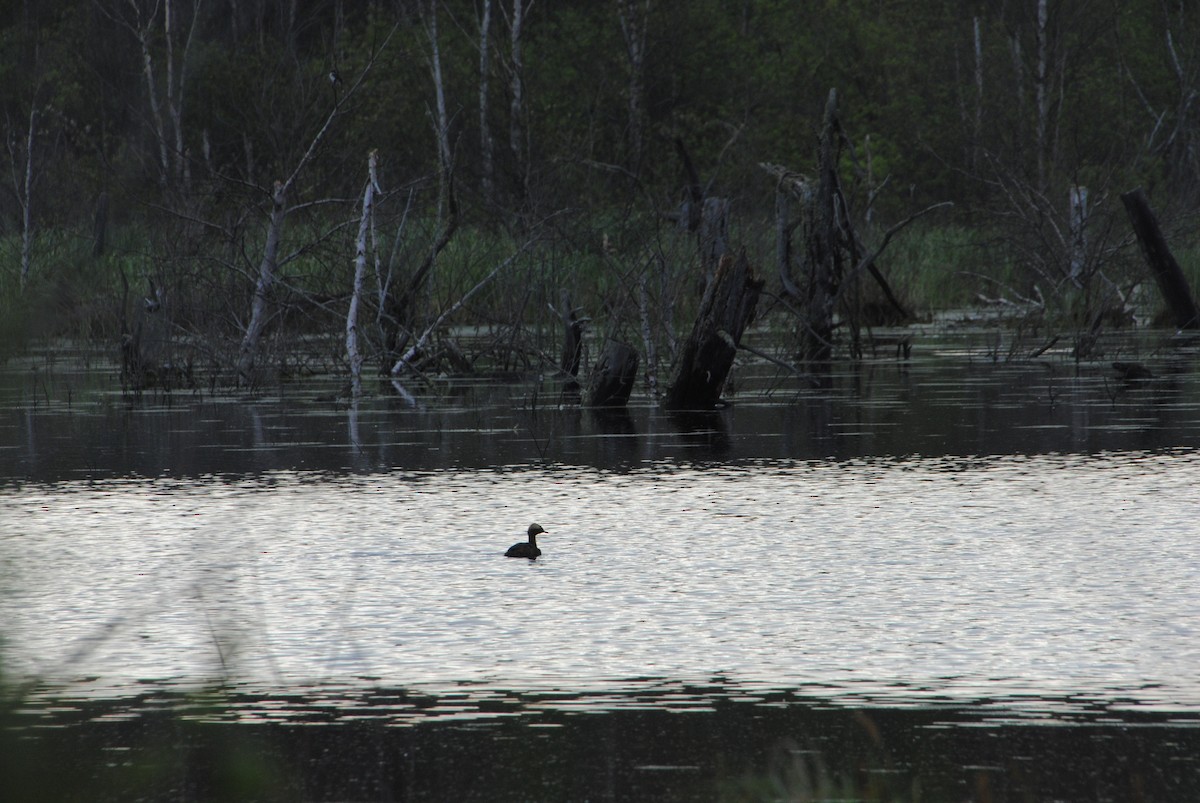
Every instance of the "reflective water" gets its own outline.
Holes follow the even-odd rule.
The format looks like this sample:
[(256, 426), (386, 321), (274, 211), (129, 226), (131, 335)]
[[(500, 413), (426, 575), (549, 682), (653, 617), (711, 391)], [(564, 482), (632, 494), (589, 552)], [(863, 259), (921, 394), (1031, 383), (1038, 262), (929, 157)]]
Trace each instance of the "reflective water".
[[(875, 718), (848, 727), (877, 748), (928, 745), (920, 729), (972, 724), (1001, 737), (1013, 722), (1087, 723), (1123, 749), (1146, 751), (1159, 800), (1200, 781), (1193, 734), (1200, 719), (1200, 549), (1195, 522), (1200, 482), (1200, 382), (1188, 347), (1141, 354), (1155, 378), (1124, 382), (1106, 365), (994, 363), (970, 341), (945, 339), (904, 365), (882, 359), (804, 387), (762, 365), (742, 368), (732, 407), (708, 415), (666, 416), (644, 399), (626, 413), (602, 415), (561, 404), (554, 381), (443, 383), (409, 397), (381, 391), (353, 407), (333, 398), (334, 383), (308, 382), (266, 399), (229, 399), (194, 393), (123, 398), (110, 375), (31, 358), (0, 373), (0, 616), (6, 677), (40, 679), (41, 718), (116, 723), (167, 707), (189, 710), (189, 692), (220, 681), (226, 696), (199, 719), (219, 723), (422, 725), (487, 722), (489, 744), (561, 726), (556, 749), (595, 736), (568, 715), (603, 712), (622, 730), (636, 713), (764, 721), (783, 710), (772, 739), (744, 734), (739, 763), (766, 772), (764, 752), (829, 706), (904, 720), (881, 743)], [(661, 760), (693, 780), (663, 786), (663, 799), (711, 795), (720, 760), (682, 748)], [(936, 781), (958, 796), (965, 778), (1021, 758), (1022, 747), (990, 760), (962, 737), (962, 757)], [(537, 563), (501, 557), (534, 519), (547, 529)], [(870, 765), (902, 776), (905, 800), (928, 760), (910, 757), (898, 767), (881, 758)], [(1054, 762), (1032, 773), (1034, 794), (1057, 784)], [(1093, 775), (1110, 772), (1093, 743), (1079, 748)], [(1168, 735), (1128, 742), (1138, 716)], [(558, 775), (535, 798), (577, 797)], [(626, 776), (657, 766), (647, 752), (627, 759)], [(1113, 799), (1127, 799), (1128, 772), (1110, 782)], [(1104, 799), (1068, 783), (1058, 798)], [(576, 760), (563, 773), (616, 772)], [(629, 779), (609, 799), (639, 799)], [(1052, 738), (1038, 750), (1054, 756), (1064, 745)]]
[[(976, 459), (908, 458), (822, 462), (769, 461), (703, 467), (665, 464), (619, 473), (561, 465), (453, 472), (322, 475), (272, 473), (251, 478), (74, 482), (24, 488), (0, 497), (8, 591), (3, 600), (10, 669), (42, 676), (90, 676), (117, 684), (230, 675), (240, 681), (279, 687), (371, 677), (387, 685), (446, 686), (463, 680), (521, 687), (646, 676), (701, 678), (717, 674), (774, 685), (877, 686), (898, 682), (944, 695), (1106, 693), (1200, 707), (1200, 548), (1194, 521), (1200, 454), (1185, 451)], [(538, 562), (497, 559), (533, 518), (548, 530)]]

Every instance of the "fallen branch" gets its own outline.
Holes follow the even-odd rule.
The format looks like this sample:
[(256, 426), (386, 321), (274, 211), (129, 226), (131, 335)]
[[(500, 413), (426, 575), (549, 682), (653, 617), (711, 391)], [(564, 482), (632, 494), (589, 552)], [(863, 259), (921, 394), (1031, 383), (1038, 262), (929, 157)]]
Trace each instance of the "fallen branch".
[[(929, 206), (917, 212), (894, 225), (885, 232), (882, 240), (877, 248), (871, 253), (860, 261), (851, 273), (850, 278), (864, 271), (869, 272), (877, 281), (891, 304), (903, 313), (903, 308), (893, 295), (889, 286), (875, 264), (889, 244), (893, 237), (917, 219), (929, 213), (945, 207), (952, 207), (955, 203), (948, 201), (944, 201)], [(848, 283), (843, 283), (842, 288), (847, 287)]]
[(529, 248), (533, 241), (529, 240), (514, 253), (498, 265), (486, 276), (453, 304), (441, 313), (435, 321), (429, 326), (424, 331), (413, 345), (409, 347), (391, 368), (390, 374), (396, 376), (407, 370), (411, 370), (413, 361), (424, 348), (432, 335), (444, 322), (448, 318), (464, 306), (473, 296), (520, 256)]

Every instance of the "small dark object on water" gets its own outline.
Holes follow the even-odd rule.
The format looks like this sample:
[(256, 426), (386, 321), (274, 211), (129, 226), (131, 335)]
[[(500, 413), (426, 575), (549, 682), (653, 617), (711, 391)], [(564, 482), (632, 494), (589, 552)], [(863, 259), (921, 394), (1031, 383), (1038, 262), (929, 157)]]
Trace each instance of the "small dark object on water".
[(505, 556), (508, 557), (527, 558), (531, 560), (535, 559), (541, 555), (541, 550), (537, 547), (536, 540), (536, 536), (546, 532), (538, 523), (534, 523), (529, 526), (527, 533), (528, 537), (527, 542), (520, 542), (512, 546), (506, 551)]
[(1139, 363), (1113, 362), (1112, 366), (1118, 373), (1121, 379), (1125, 381), (1143, 381), (1153, 378), (1152, 372), (1144, 366)]

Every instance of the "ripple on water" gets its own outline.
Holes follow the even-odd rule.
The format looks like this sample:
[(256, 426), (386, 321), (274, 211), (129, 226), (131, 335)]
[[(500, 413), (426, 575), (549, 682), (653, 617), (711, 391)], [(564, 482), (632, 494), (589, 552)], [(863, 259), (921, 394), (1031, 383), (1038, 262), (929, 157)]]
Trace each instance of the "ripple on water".
[[(1200, 552), (1192, 525), (1200, 459), (1193, 451), (1023, 457), (858, 459), (839, 463), (775, 461), (707, 467), (663, 463), (621, 474), (565, 466), (343, 476), (281, 472), (254, 479), (134, 480), (27, 487), (0, 495), (0, 551), (6, 590), (0, 598), (8, 670), (62, 679), (93, 677), (113, 688), (149, 680), (196, 681), (224, 675), (255, 684), (339, 683), (434, 687), (466, 682), (493, 688), (582, 687), (636, 677), (709, 677), (716, 673), (777, 688), (819, 687), (896, 700), (1090, 694), (1188, 710), (1200, 707), (1195, 621), (1200, 621)], [(547, 528), (536, 563), (500, 557), (532, 519)]]

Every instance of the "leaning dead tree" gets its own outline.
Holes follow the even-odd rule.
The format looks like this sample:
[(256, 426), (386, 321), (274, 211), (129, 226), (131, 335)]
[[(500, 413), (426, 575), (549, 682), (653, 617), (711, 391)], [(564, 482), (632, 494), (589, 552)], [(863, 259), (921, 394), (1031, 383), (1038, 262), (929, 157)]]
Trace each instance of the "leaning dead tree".
[(1162, 233), (1155, 215), (1142, 189), (1138, 188), (1120, 195), (1145, 258), (1156, 280), (1176, 326), (1181, 329), (1200, 328), (1200, 314), (1182, 270), (1172, 253)]
[(482, 279), (455, 302), (446, 307), (431, 324), (430, 323), (392, 365), (389, 373), (395, 377), (416, 369), (418, 360), (425, 352), (431, 340), (447, 320), (468, 303), (472, 297), (486, 286), (534, 245), (535, 238), (531, 237), (512, 254), (498, 264)]
[(285, 223), (289, 215), (301, 209), (314, 205), (314, 202), (295, 204), (291, 202), (293, 191), (299, 178), (318, 155), (324, 142), (344, 112), (347, 103), (363, 85), (380, 53), (385, 49), (392, 34), (390, 33), (347, 91), (335, 100), (331, 109), (286, 179), (276, 180), (270, 193), (271, 210), (269, 215), (265, 243), (259, 264), (251, 306), (251, 313), (240, 344), (237, 362), (237, 380), (239, 385), (254, 385), (256, 378), (256, 371), (261, 339), (271, 317), (271, 300), (281, 259), (280, 253)]
[(385, 358), (382, 368), (396, 365), (408, 351), (417, 330), (422, 313), (422, 296), (437, 264), (439, 256), (452, 240), (459, 226), (459, 215), (452, 174), (448, 179), (447, 217), (441, 223), (438, 233), (425, 252), (420, 264), (395, 289), (389, 281), (381, 297), (380, 325), (383, 330)]
[(758, 299), (765, 282), (755, 276), (743, 249), (736, 258), (728, 254), (723, 256), (701, 302), (693, 330), (681, 349), (673, 379), (666, 393), (664, 404), (668, 409), (711, 409), (718, 403), (745, 329), (753, 319)]
[(379, 189), (377, 174), (378, 153), (373, 149), (368, 156), (368, 179), (362, 202), (362, 210), (356, 242), (355, 268), (351, 295), (346, 324), (346, 350), (350, 368), (352, 397), (357, 398), (361, 395), (361, 369), (364, 360), (359, 347), (359, 311), (362, 303), (367, 269), (368, 251), (368, 237), (373, 215), (375, 194)]
[[(919, 217), (937, 209), (952, 206), (949, 202), (934, 204), (910, 216), (886, 231), (877, 247), (868, 249), (853, 225), (848, 201), (841, 185), (837, 169), (842, 143), (846, 138), (838, 118), (836, 89), (831, 89), (826, 103), (818, 151), (817, 180), (778, 165), (762, 163), (761, 167), (776, 179), (776, 232), (778, 271), (784, 294), (800, 306), (795, 311), (800, 320), (800, 358), (805, 364), (824, 363), (831, 361), (838, 311), (845, 313), (857, 333), (853, 310), (847, 302), (847, 292), (863, 274), (871, 274), (887, 301), (901, 319), (910, 317), (877, 265), (878, 259), (896, 234)], [(800, 227), (802, 243), (797, 249), (793, 244), (793, 231)], [(793, 278), (792, 266), (798, 260), (800, 267), (800, 279)], [(793, 220), (791, 210), (793, 201), (800, 206), (799, 215)]]

